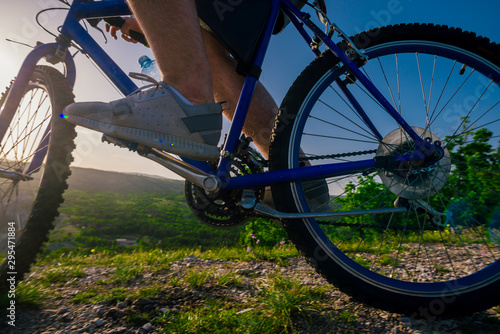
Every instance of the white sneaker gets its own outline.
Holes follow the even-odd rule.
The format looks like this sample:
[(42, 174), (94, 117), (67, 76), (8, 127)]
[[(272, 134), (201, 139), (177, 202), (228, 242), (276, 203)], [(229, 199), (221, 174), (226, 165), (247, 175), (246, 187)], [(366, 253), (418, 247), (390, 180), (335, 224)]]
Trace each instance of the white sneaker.
[(188, 158), (199, 160), (215, 160), (219, 158), (220, 152), (217, 146), (222, 128), (222, 103), (213, 103), (197, 106), (192, 105), (171, 87), (162, 82), (154, 85), (147, 86), (125, 98), (107, 103), (101, 102), (90, 102), (74, 103), (66, 107), (62, 116), (71, 123), (95, 130), (117, 138), (123, 139), (152, 148), (156, 148)]

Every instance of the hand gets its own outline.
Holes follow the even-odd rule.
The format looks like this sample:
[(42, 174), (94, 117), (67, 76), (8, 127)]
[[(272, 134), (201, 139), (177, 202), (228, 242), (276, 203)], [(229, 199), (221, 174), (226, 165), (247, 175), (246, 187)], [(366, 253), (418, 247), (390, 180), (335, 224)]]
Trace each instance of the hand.
[(130, 30), (136, 31), (137, 32), (142, 33), (142, 29), (136, 19), (132, 17), (124, 17), (122, 18), (126, 21), (125, 22), (121, 28), (119, 28), (112, 26), (107, 23), (105, 27), (107, 33), (108, 31), (112, 37), (116, 40), (117, 40), (118, 37), (116, 32), (121, 31), (121, 38), (124, 40), (135, 44), (137, 41), (129, 36)]

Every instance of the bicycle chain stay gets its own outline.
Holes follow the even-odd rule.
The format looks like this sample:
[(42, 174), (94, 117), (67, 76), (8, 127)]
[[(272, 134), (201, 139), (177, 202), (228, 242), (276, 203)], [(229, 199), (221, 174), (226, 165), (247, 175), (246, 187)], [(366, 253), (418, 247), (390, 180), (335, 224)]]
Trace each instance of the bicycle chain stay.
[(374, 228), (384, 230), (393, 230), (416, 231), (439, 231), (446, 227), (446, 225), (442, 223), (442, 218), (445, 214), (437, 211), (423, 201), (419, 200), (410, 201), (406, 199), (399, 197), (394, 204), (397, 207), (405, 207), (409, 210), (417, 210), (427, 214), (430, 224), (427, 226), (410, 226), (406, 225), (400, 226), (391, 226), (379, 224), (348, 223), (344, 223), (336, 221), (317, 220), (318, 224), (323, 225), (327, 225), (339, 227), (364, 228)]
[(433, 226), (414, 226), (416, 227), (408, 226), (390, 226), (378, 224), (373, 224), (351, 223), (345, 223), (334, 221), (317, 220), (319, 225), (326, 225), (338, 227), (365, 228), (375, 228), (385, 230), (394, 230), (417, 231), (434, 231), (442, 229), (442, 226), (437, 225)]

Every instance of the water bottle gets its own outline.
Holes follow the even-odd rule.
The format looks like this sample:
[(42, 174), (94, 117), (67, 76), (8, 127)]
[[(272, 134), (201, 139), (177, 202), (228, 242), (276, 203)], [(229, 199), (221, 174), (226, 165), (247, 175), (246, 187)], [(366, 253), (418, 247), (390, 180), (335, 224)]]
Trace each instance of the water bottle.
[[(151, 60), (148, 56), (144, 55), (138, 59), (138, 63), (140, 64), (141, 68), (141, 73), (149, 76), (159, 82), (161, 81), (161, 74), (155, 60)], [(145, 84), (149, 82), (144, 82)]]

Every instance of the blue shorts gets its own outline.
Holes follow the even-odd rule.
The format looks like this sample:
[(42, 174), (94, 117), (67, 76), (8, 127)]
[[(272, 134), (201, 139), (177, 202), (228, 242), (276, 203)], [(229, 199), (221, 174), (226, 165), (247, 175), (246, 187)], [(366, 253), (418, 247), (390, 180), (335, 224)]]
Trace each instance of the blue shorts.
[[(212, 33), (229, 51), (239, 63), (249, 64), (256, 49), (260, 37), (264, 30), (266, 21), (268, 17), (270, 9), (270, 4), (269, 0), (196, 0), (196, 3), (202, 27)], [(287, 23), (285, 16), (281, 13), (275, 25), (274, 33), (280, 32)], [(300, 8), (304, 6), (303, 0), (291, 0)]]

